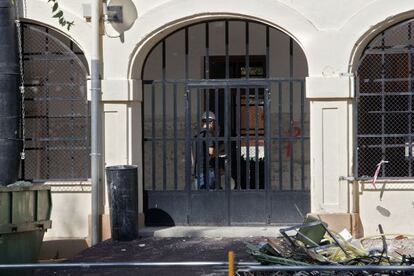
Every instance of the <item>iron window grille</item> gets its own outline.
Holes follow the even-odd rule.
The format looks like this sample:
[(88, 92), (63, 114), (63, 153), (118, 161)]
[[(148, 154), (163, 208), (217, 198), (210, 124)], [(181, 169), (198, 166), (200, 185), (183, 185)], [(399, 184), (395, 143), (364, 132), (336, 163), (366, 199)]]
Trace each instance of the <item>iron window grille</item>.
[(412, 19), (398, 24), (380, 33), (367, 45), (358, 65), (356, 86), (357, 96), (357, 111), (356, 124), (357, 128), (356, 139), (356, 173), (357, 177), (373, 176), (381, 161), (381, 166), (378, 174), (378, 178), (413, 177), (414, 136), (413, 103), (413, 74), (412, 70), (413, 64), (413, 51), (414, 43), (412, 35)]
[(90, 174), (89, 156), (90, 148), (89, 126), (90, 114), (86, 90), (86, 79), (88, 74), (86, 60), (82, 51), (74, 42), (67, 37), (50, 28), (32, 23), (25, 22), (22, 26), (22, 39), (25, 91), (25, 137), (26, 149), (25, 158), (22, 162), (21, 178), (38, 181), (57, 180), (85, 180), (89, 178)]

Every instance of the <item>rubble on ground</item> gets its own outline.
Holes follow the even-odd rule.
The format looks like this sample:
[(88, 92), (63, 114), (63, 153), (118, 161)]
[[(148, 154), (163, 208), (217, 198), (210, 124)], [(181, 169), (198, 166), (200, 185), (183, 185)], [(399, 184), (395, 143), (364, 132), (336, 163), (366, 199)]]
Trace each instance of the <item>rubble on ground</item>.
[[(352, 239), (352, 235), (345, 229), (343, 232), (337, 233), (329, 229), (326, 223), (319, 219), (308, 215), (303, 224), (296, 226), (283, 229), (280, 230), (281, 237), (267, 240), (258, 244), (246, 243), (247, 251), (250, 255), (263, 265), (299, 266), (322, 265), (351, 265), (408, 266), (414, 265), (414, 239), (406, 235), (385, 235), (381, 225), (379, 225), (380, 235), (373, 237), (369, 237), (358, 240)], [(373, 275), (365, 271), (354, 272), (350, 271), (347, 275)], [(408, 275), (400, 271), (398, 272), (390, 272), (385, 275)], [(318, 274), (306, 273), (301, 275), (320, 275)], [(337, 275), (332, 273), (322, 275)]]

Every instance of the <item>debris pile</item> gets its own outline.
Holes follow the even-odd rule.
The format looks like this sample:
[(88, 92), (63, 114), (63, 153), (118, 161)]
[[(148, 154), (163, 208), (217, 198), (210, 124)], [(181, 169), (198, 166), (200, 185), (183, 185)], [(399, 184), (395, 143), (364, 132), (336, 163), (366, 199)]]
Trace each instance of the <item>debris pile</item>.
[[(381, 235), (370, 239), (354, 240), (347, 230), (337, 233), (329, 229), (326, 223), (312, 216), (308, 216), (305, 220), (303, 224), (296, 226), (283, 229), (280, 230), (282, 237), (274, 239), (270, 239), (257, 245), (249, 243), (246, 243), (248, 253), (252, 255), (257, 261), (264, 265), (300, 266), (321, 265), (377, 265), (400, 266), (409, 266), (414, 265), (414, 256), (405, 250), (404, 252), (399, 252), (397, 247), (390, 250), (381, 225), (379, 227)], [(406, 236), (400, 235), (393, 238), (400, 243), (408, 239)], [(372, 275), (366, 272), (361, 274), (361, 272), (351, 273), (345, 275)], [(386, 274), (389, 275), (407, 275), (398, 272)], [(364, 248), (363, 243), (371, 245)]]

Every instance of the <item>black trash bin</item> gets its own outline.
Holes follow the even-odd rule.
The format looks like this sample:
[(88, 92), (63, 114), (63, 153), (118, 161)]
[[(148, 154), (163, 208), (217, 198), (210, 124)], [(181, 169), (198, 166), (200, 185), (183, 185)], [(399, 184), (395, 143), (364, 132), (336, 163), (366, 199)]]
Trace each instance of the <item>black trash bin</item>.
[(127, 165), (122, 165), (120, 166), (111, 166), (106, 168), (107, 181), (108, 187), (108, 193), (110, 212), (112, 239), (118, 241), (127, 241), (135, 239), (138, 237), (138, 199), (137, 166)]

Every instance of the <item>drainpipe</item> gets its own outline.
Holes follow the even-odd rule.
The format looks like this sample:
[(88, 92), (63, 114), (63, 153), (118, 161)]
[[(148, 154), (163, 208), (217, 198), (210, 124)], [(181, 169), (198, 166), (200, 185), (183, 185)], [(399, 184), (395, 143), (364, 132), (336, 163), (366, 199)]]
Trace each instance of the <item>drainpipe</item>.
[(102, 187), (101, 170), (101, 152), (102, 144), (101, 140), (102, 132), (101, 126), (102, 122), (101, 99), (101, 45), (100, 26), (102, 2), (101, 0), (92, 0), (92, 7), (91, 21), (92, 25), (92, 43), (91, 66), (91, 159), (92, 203), (92, 216), (91, 220), (92, 224), (92, 231), (91, 244), (95, 245), (101, 241), (101, 224), (100, 215), (102, 197), (101, 196)]

